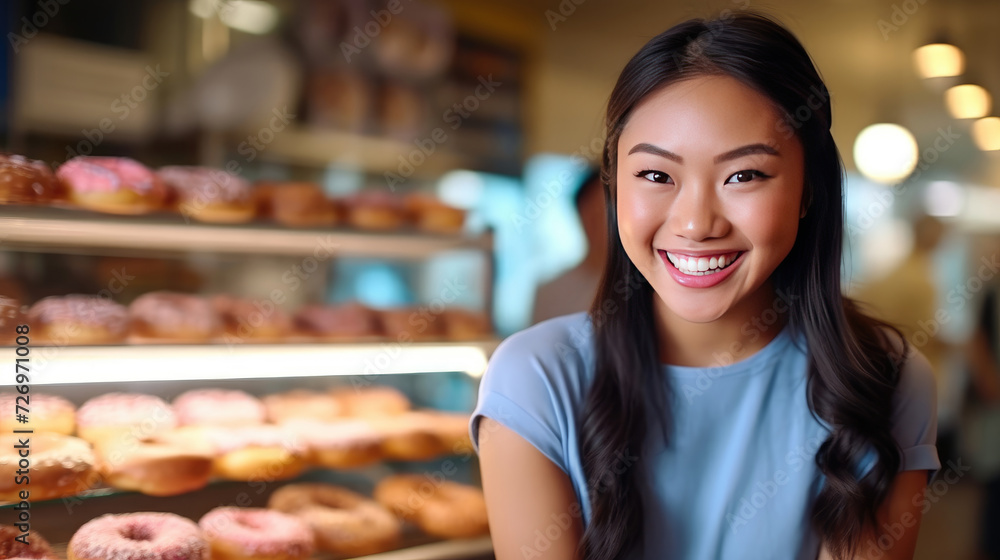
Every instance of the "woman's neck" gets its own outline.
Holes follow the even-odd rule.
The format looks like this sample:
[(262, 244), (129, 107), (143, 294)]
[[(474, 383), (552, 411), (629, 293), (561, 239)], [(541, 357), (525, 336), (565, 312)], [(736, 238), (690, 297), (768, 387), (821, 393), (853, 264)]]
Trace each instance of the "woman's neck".
[(660, 361), (667, 364), (694, 367), (716, 367), (728, 365), (745, 359), (762, 349), (778, 335), (788, 320), (788, 304), (768, 283), (736, 307), (732, 308), (722, 317), (709, 323), (693, 323), (677, 316), (654, 294), (654, 315), (656, 323)]

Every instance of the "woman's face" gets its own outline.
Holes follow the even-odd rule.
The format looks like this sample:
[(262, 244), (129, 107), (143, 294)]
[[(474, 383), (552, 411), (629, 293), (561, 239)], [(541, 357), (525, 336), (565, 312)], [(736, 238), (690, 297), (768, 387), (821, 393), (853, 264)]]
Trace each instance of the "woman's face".
[(744, 321), (774, 303), (769, 277), (793, 247), (802, 210), (804, 159), (799, 139), (783, 135), (779, 113), (767, 98), (728, 76), (703, 76), (672, 84), (648, 96), (635, 108), (619, 139), (617, 169), (617, 212), (620, 236), (627, 255), (658, 294), (657, 311), (690, 322), (705, 323), (727, 318)]

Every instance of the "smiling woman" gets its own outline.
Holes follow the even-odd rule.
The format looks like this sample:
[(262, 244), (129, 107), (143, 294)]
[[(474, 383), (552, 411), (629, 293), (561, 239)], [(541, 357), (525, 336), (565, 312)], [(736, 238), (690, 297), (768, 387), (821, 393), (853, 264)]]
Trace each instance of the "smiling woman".
[(496, 558), (600, 559), (859, 558), (911, 559), (919, 526), (919, 498), (930, 471), (937, 471), (935, 389), (929, 365), (894, 329), (862, 314), (840, 291), (843, 173), (832, 136), (829, 94), (803, 47), (787, 30), (765, 16), (744, 13), (710, 21), (691, 20), (652, 38), (625, 66), (609, 100), (602, 172), (608, 211), (608, 257), (600, 289), (589, 312), (555, 318), (513, 335), (497, 348), (485, 373), (471, 427), (479, 452)]

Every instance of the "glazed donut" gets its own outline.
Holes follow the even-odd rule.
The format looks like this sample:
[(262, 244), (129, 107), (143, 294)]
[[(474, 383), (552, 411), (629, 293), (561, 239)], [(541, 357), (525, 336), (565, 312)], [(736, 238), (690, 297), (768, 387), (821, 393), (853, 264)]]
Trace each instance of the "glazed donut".
[[(19, 502), (19, 491), (29, 490), (29, 501), (45, 500), (72, 495), (89, 488), (92, 481), (95, 458), (90, 446), (84, 441), (75, 437), (51, 433), (0, 435), (0, 500)], [(19, 450), (26, 441), (30, 452), (27, 480), (16, 473), (21, 468)], [(16, 480), (23, 480), (24, 484), (17, 484)]]
[(0, 204), (43, 204), (63, 199), (65, 195), (62, 185), (58, 182), (48, 165), (41, 161), (29, 159), (19, 155), (8, 155), (0, 154)]
[(314, 183), (278, 182), (262, 182), (257, 185), (257, 198), (258, 212), (261, 216), (270, 218), (288, 227), (328, 227), (337, 223), (341, 217), (338, 204), (327, 197), (320, 186)]
[(433, 536), (449, 539), (454, 538), (470, 538), (486, 534), (489, 530), (485, 502), (482, 491), (478, 488), (449, 481), (437, 480), (429, 475), (408, 474), (387, 476), (376, 485), (374, 496), (377, 501), (400, 517), (416, 524), (422, 531)]
[(382, 309), (378, 313), (382, 330), (386, 337), (401, 343), (425, 341), (430, 340), (441, 340), (444, 336), (443, 321), (438, 319), (436, 315), (422, 313), (420, 309), (413, 307)]
[(406, 214), (400, 199), (393, 195), (379, 191), (368, 191), (366, 192), (359, 192), (343, 199), (347, 207), (347, 220), (350, 225), (360, 229), (375, 231), (384, 231), (398, 229), (406, 224)]
[(209, 560), (211, 550), (200, 529), (193, 521), (171, 513), (153, 512), (143, 513), (106, 514), (91, 520), (80, 527), (68, 542), (67, 560)]
[(468, 455), (474, 453), (469, 431), (470, 414), (434, 411), (423, 412), (430, 430), (438, 439), (445, 454)]
[(399, 390), (389, 386), (349, 387), (344, 386), (331, 390), (330, 394), (340, 402), (345, 416), (360, 417), (367, 417), (390, 416), (404, 413), (411, 409), (410, 400)]
[(323, 421), (336, 421), (343, 416), (341, 404), (333, 397), (327, 394), (300, 389), (287, 392), (264, 396), (262, 400), (267, 412), (267, 418), (274, 423), (281, 423), (294, 419), (309, 419)]
[(248, 299), (239, 299), (226, 295), (218, 295), (213, 297), (211, 301), (214, 308), (222, 320), (227, 340), (242, 342), (272, 342), (279, 341), (290, 335), (293, 329), (292, 318), (284, 311), (276, 306), (271, 302), (266, 300), (262, 302)]
[(136, 440), (147, 439), (177, 426), (176, 415), (168, 404), (157, 396), (133, 393), (109, 393), (87, 400), (77, 411), (77, 432), (80, 437), (92, 443), (126, 434)]
[(253, 219), (256, 210), (250, 184), (240, 177), (222, 170), (191, 166), (168, 166), (158, 169), (157, 174), (170, 191), (171, 203), (182, 215), (191, 217), (197, 221), (215, 223), (244, 223)]
[(23, 533), (20, 529), (11, 525), (0, 525), (0, 559), (11, 559), (20, 558), (42, 560), (59, 560), (57, 556), (47, 541), (35, 531), (29, 530), (23, 542), (16, 539)]
[(180, 425), (241, 426), (263, 424), (266, 420), (266, 411), (262, 402), (248, 393), (237, 390), (211, 389), (200, 389), (185, 392), (175, 398), (172, 404)]
[(17, 326), (25, 323), (25, 318), (24, 309), (21, 303), (18, 299), (4, 296), (0, 296), (0, 345), (15, 345), (18, 334), (15, 330)]
[(439, 456), (447, 451), (435, 433), (426, 416), (422, 413), (410, 412), (393, 416), (375, 417), (367, 419), (382, 437), (382, 453), (384, 457), (391, 460), (410, 461), (423, 461)]
[(426, 194), (414, 193), (406, 197), (404, 203), (411, 221), (418, 229), (433, 233), (453, 234), (461, 232), (465, 221), (465, 211), (449, 206)]
[(299, 309), (295, 317), (295, 324), (300, 333), (304, 336), (322, 341), (333, 342), (346, 342), (370, 340), (378, 339), (381, 335), (381, 329), (378, 320), (378, 316), (375, 311), (357, 302), (351, 302), (340, 305), (306, 305)]
[(351, 469), (375, 463), (381, 459), (381, 436), (369, 423), (349, 420), (334, 422), (323, 422), (305, 419), (294, 419), (282, 425), (291, 432), (309, 449), (309, 462), (323, 467), (337, 469)]
[(295, 560), (307, 558), (316, 549), (313, 532), (306, 523), (296, 517), (279, 512), (261, 508), (218, 507), (208, 512), (200, 519), (199, 524), (211, 547), (212, 560)]
[(450, 308), (443, 312), (444, 325), (447, 338), (454, 341), (465, 341), (486, 339), (493, 336), (493, 330), (489, 318), (486, 314), (465, 309), (457, 308)]
[(98, 470), (107, 483), (116, 488), (135, 491), (152, 496), (171, 496), (199, 489), (206, 485), (212, 470), (213, 458), (210, 453), (187, 446), (183, 446), (146, 439), (136, 439), (124, 434), (116, 438), (105, 439), (95, 444)]
[(97, 296), (76, 295), (46, 297), (31, 306), (27, 314), (27, 322), (31, 325), (33, 342), (37, 344), (50, 345), (93, 345), (112, 344), (124, 342), (128, 331), (128, 313), (125, 307)]
[[(49, 432), (72, 436), (75, 430), (75, 406), (67, 400), (58, 396), (33, 392), (28, 395), (22, 395), (14, 393), (0, 393), (0, 433), (11, 433), (17, 429), (28, 429), (37, 432)], [(24, 411), (16, 409), (18, 404), (30, 410), (28, 423), (20, 423), (16, 421), (16, 414)]]
[(279, 480), (297, 476), (305, 468), (308, 449), (295, 433), (278, 426), (261, 425), (240, 427), (184, 427), (161, 435), (157, 439), (190, 446), (199, 450), (206, 449), (214, 456), (212, 470), (215, 475), (225, 479), (242, 481)]
[(327, 551), (351, 557), (368, 555), (398, 548), (401, 536), (400, 524), (391, 512), (378, 503), (348, 489), (326, 484), (307, 483), (287, 485), (275, 491), (269, 499), (268, 507), (298, 517), (313, 529), (319, 547)]
[(200, 343), (208, 341), (220, 335), (222, 331), (222, 323), (210, 302), (197, 296), (163, 291), (144, 294), (133, 301), (129, 308), (132, 330), (129, 340), (135, 343), (163, 342), (180, 343)]
[(160, 209), (164, 205), (168, 191), (160, 179), (149, 169), (135, 160), (124, 158), (78, 156), (67, 161), (57, 169), (56, 176), (69, 191), (69, 199), (79, 206), (96, 211), (119, 214), (141, 214)]

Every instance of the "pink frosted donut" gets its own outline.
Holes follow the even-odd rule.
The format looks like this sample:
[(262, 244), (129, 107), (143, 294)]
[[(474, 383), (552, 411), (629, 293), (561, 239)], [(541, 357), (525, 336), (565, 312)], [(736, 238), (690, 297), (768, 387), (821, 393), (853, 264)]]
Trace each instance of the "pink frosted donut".
[(79, 528), (68, 543), (68, 560), (209, 560), (210, 548), (197, 524), (190, 520), (171, 513), (150, 512), (146, 513), (108, 514), (93, 519)]
[(132, 341), (137, 342), (148, 342), (161, 341), (198, 343), (207, 341), (222, 334), (222, 321), (209, 300), (193, 295), (161, 291), (143, 294), (133, 301), (129, 308), (132, 324)]
[(346, 304), (336, 305), (306, 305), (299, 310), (295, 318), (296, 325), (302, 333), (308, 336), (331, 342), (348, 341), (376, 337), (381, 335), (381, 329), (375, 311), (357, 302), (351, 302)]
[(296, 517), (273, 510), (258, 508), (220, 507), (207, 512), (198, 523), (212, 547), (212, 560), (248, 560), (252, 559), (291, 560), (306, 558), (315, 550), (314, 532), (307, 524)]
[(124, 306), (97, 296), (77, 295), (47, 297), (35, 303), (27, 312), (27, 321), (32, 327), (33, 341), (43, 344), (71, 345), (94, 344), (111, 344), (123, 342), (128, 332), (128, 312)]
[(70, 199), (81, 206), (98, 211), (122, 214), (142, 214), (161, 208), (167, 196), (167, 189), (159, 178), (149, 169), (137, 161), (125, 158), (78, 156), (66, 162), (56, 170), (56, 176), (69, 191)]
[(175, 199), (174, 203), (178, 211), (197, 220), (209, 222), (236, 223), (250, 221), (256, 211), (250, 183), (238, 176), (222, 170), (190, 166), (169, 166), (160, 169), (157, 174), (170, 189)]
[(218, 426), (263, 424), (266, 419), (266, 411), (260, 400), (242, 391), (237, 390), (204, 389), (188, 391), (178, 396), (172, 403), (180, 425), (211, 425)]
[(101, 441), (109, 437), (125, 435), (141, 440), (149, 438), (177, 426), (176, 416), (170, 405), (158, 397), (151, 395), (127, 393), (110, 393), (88, 400), (77, 411), (77, 429), (79, 437), (92, 442)]
[[(73, 435), (75, 427), (75, 406), (67, 400), (58, 396), (32, 392), (29, 396), (12, 393), (0, 393), (0, 433), (11, 433), (16, 429), (32, 429), (37, 432), (51, 432), (66, 435)], [(24, 410), (17, 410), (17, 404), (30, 410), (28, 423), (20, 423), (16, 421), (16, 415)]]

